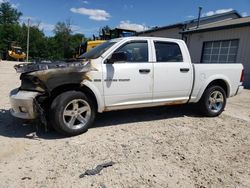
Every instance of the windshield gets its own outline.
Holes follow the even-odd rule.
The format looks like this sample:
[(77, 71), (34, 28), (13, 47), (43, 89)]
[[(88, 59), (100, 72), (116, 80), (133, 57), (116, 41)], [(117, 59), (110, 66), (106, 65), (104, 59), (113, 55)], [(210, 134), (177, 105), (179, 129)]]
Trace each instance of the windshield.
[(114, 41), (108, 41), (104, 43), (99, 45), (87, 52), (83, 54), (78, 58), (82, 59), (95, 59), (99, 57), (105, 52), (112, 46), (117, 42)]

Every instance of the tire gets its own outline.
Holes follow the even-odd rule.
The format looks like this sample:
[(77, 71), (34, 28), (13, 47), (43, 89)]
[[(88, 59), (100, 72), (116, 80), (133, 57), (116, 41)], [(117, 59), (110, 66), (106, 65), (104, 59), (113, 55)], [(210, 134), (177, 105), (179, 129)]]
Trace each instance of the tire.
[(95, 119), (96, 112), (96, 108), (92, 101), (82, 92), (76, 91), (67, 91), (57, 96), (53, 101), (51, 105), (49, 116), (50, 116), (50, 122), (56, 131), (57, 131), (67, 136), (73, 136), (81, 134), (87, 131), (90, 126), (92, 126), (93, 123)]
[(223, 88), (219, 86), (209, 86), (204, 92), (202, 97), (199, 102), (199, 109), (203, 115), (210, 117), (215, 117), (219, 115), (223, 112), (226, 105), (227, 97), (226, 99), (226, 94)]

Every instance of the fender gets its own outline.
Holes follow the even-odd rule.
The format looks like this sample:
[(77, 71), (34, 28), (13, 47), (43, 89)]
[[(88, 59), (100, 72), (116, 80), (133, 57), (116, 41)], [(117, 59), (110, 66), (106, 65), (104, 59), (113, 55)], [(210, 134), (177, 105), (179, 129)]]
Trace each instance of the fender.
[(98, 109), (96, 110), (100, 113), (102, 113), (103, 112), (105, 107), (104, 102), (102, 95), (99, 90), (91, 81), (87, 80), (83, 80), (81, 83), (82, 86), (85, 86), (89, 88), (94, 94), (96, 98), (97, 102)]
[(229, 78), (224, 75), (220, 74), (215, 74), (217, 75), (213, 75), (206, 79), (204, 83), (203, 81), (202, 87), (199, 90), (197, 95), (195, 99), (191, 101), (195, 103), (199, 101), (208, 85), (212, 82), (216, 80), (223, 80), (226, 84), (228, 89), (227, 90), (228, 96), (230, 96), (231, 86)]

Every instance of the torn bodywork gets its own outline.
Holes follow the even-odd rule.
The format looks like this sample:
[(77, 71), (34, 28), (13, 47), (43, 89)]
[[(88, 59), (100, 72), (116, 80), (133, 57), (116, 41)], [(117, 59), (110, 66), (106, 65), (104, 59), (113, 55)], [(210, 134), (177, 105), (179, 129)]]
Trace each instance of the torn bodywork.
[(21, 73), (20, 79), (21, 81), (21, 85), (19, 89), (21, 91), (29, 91), (38, 92), (38, 94), (33, 100), (33, 107), (36, 112), (37, 116), (41, 121), (39, 121), (46, 125), (46, 115), (45, 111), (47, 107), (46, 104), (49, 101), (53, 91), (57, 88), (65, 85), (74, 84), (80, 85), (83, 80), (90, 79), (87, 74), (88, 72), (96, 70), (96, 69), (92, 67), (90, 61), (86, 60), (75, 62), (65, 62), (43, 63), (27, 63), (16, 65), (14, 67), (18, 73)]
[(20, 89), (25, 90), (37, 91), (42, 93), (46, 93), (50, 94), (53, 89), (61, 85), (70, 84), (80, 84), (83, 80), (88, 78), (86, 73), (94, 69), (91, 65), (90, 61), (84, 61), (82, 62), (71, 62), (65, 63), (67, 62), (44, 63), (31, 63), (15, 65), (15, 68), (18, 73), (22, 73), (20, 77), (22, 83)]

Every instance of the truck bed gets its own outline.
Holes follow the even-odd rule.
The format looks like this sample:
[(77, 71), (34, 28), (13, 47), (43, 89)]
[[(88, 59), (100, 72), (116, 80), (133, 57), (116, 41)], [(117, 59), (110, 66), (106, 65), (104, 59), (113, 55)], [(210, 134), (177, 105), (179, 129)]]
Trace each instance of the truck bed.
[(235, 95), (238, 89), (240, 82), (241, 75), (243, 67), (243, 65), (241, 64), (207, 64), (202, 63), (198, 64), (193, 64), (193, 70), (194, 78), (193, 88), (190, 99), (190, 102), (197, 102), (200, 98), (202, 96), (203, 92), (208, 84), (212, 81), (217, 79), (219, 80), (223, 80), (227, 83), (228, 89), (228, 97), (233, 96)]

